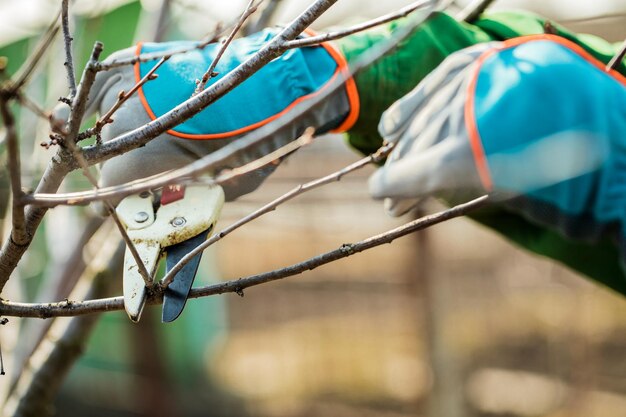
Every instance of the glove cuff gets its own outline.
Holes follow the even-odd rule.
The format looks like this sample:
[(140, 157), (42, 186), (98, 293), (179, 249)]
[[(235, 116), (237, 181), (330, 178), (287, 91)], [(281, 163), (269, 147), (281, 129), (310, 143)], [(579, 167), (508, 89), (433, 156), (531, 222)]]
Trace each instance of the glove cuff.
[[(300, 103), (311, 99), (330, 86), (337, 77), (345, 77), (344, 87), (333, 96), (342, 95), (347, 98), (348, 108), (346, 112), (343, 105), (338, 105), (338, 112), (335, 124), (324, 128), (342, 132), (352, 127), (359, 115), (359, 99), (354, 80), (350, 77), (346, 60), (337, 49), (327, 42), (320, 45), (289, 50), (263, 67), (226, 95), (199, 113), (167, 132), (171, 135), (187, 139), (217, 139), (234, 137), (260, 127), (282, 116)], [(180, 49), (190, 49), (183, 55), (174, 55), (156, 71), (158, 78), (140, 86), (138, 93), (141, 103), (152, 121), (193, 96), (197, 78), (201, 78), (218, 52), (219, 44), (209, 45), (201, 49), (195, 48), (196, 42), (176, 42), (139, 44), (136, 49), (137, 56), (143, 53), (159, 53), (163, 54)], [(252, 56), (278, 33), (278, 29), (267, 29), (251, 36), (234, 40), (220, 60), (216, 68), (217, 75), (209, 80), (209, 85), (213, 84)], [(150, 62), (137, 62), (134, 68), (135, 78), (137, 82), (151, 70), (154, 64)]]

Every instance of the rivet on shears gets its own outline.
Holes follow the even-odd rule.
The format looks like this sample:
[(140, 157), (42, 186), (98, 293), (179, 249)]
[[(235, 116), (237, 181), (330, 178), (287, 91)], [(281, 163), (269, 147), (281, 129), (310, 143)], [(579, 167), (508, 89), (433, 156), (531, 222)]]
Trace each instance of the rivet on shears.
[(146, 222), (149, 218), (149, 217), (148, 213), (144, 211), (141, 211), (136, 213), (134, 218), (135, 222), (140, 223)]
[(186, 222), (185, 218), (181, 217), (176, 217), (171, 221), (171, 225), (175, 227), (179, 227), (183, 226)]

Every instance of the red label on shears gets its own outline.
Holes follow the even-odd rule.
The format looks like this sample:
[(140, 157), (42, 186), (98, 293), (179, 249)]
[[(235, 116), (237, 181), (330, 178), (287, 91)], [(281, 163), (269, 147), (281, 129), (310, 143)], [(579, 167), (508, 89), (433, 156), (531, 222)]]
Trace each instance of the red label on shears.
[(168, 185), (163, 188), (161, 198), (161, 204), (164, 205), (177, 201), (183, 198), (185, 194), (185, 185)]

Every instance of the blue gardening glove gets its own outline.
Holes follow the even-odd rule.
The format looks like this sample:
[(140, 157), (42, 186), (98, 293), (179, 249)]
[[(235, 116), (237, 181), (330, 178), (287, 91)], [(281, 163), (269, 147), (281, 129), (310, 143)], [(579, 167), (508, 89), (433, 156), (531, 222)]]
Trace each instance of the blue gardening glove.
[[(492, 221), (487, 214), (481, 220), (533, 251), (555, 258), (625, 294), (626, 280), (623, 268), (626, 261), (626, 78), (613, 71), (607, 73), (602, 65), (575, 44), (562, 38), (549, 35), (538, 35), (479, 45), (454, 53), (409, 94), (394, 104), (382, 117), (379, 128), (382, 136), (397, 145), (385, 164), (370, 180), (370, 191), (375, 198), (386, 198), (386, 208), (394, 215), (400, 215), (425, 197), (433, 195), (455, 202), (492, 191), (504, 197), (493, 216), (508, 215), (508, 221)], [(605, 248), (591, 257), (593, 262), (579, 262), (586, 256), (584, 251), (593, 251), (594, 245)]]
[[(309, 100), (341, 72), (348, 69), (342, 54), (327, 43), (319, 46), (290, 50), (264, 67), (229, 93), (192, 118), (154, 139), (145, 146), (106, 161), (101, 168), (101, 186), (109, 186), (123, 183), (181, 167), (213, 152), (254, 129), (267, 123), (284, 113), (297, 102)], [(148, 82), (113, 115), (114, 123), (105, 126), (102, 132), (103, 142), (140, 127), (191, 97), (196, 87), (196, 80), (200, 79), (211, 63), (219, 48), (220, 44), (213, 44), (201, 49), (193, 49), (194, 42), (175, 42), (143, 44), (117, 52), (108, 58), (107, 62), (128, 58), (144, 53), (166, 52), (190, 47), (189, 52), (173, 56), (156, 71), (158, 78)], [(344, 89), (339, 89), (327, 100), (299, 119), (279, 130), (271, 140), (229, 161), (219, 169), (239, 166), (265, 155), (295, 139), (309, 126), (316, 128), (316, 134), (333, 130), (344, 131), (350, 127), (358, 114), (358, 98), (351, 78)], [(105, 113), (116, 101), (120, 90), (128, 91), (155, 65), (156, 60), (99, 73), (90, 95), (88, 112)], [(233, 41), (214, 70), (219, 74), (210, 80), (208, 87), (255, 53), (277, 33), (277, 29), (268, 29), (250, 36)], [(232, 200), (257, 188), (277, 166), (273, 164), (223, 185), (227, 201)], [(57, 109), (57, 117), (62, 119), (65, 108)]]

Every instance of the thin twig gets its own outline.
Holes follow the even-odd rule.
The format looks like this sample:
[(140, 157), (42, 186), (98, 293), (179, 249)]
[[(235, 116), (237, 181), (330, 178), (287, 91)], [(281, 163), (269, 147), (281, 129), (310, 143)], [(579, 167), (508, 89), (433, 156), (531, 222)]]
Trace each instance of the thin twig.
[(473, 23), (495, 0), (476, 0), (468, 5), (465, 9), (461, 10), (459, 14), (456, 17), (457, 20), (462, 21), (469, 23)]
[(286, 42), (287, 47), (291, 49), (316, 45), (321, 43), (338, 39), (359, 32), (405, 17), (415, 11), (436, 2), (433, 0), (419, 0), (394, 12), (345, 29), (309, 37), (294, 40)]
[[(149, 287), (153, 284), (151, 275), (146, 268), (133, 242), (130, 238), (113, 205), (110, 201), (105, 200), (103, 202), (108, 213), (115, 223), (120, 233), (130, 252), (138, 266), (138, 270), (144, 281), (147, 287)], [(96, 190), (99, 188), (97, 181), (89, 169), (89, 167), (80, 150), (73, 140), (70, 139), (63, 142), (70, 150), (81, 168), (84, 175)]]
[(19, 91), (28, 81), (33, 72), (46, 52), (50, 51), (50, 45), (59, 31), (59, 26), (57, 22), (58, 15), (47, 29), (35, 50), (29, 57), (28, 59), (17, 72), (16, 81), (12, 84), (11, 89), (13, 93)]
[[(190, 293), (189, 298), (197, 298), (232, 292), (240, 293), (243, 289), (299, 274), (340, 259), (345, 258), (381, 245), (390, 243), (396, 239), (406, 235), (461, 216), (487, 205), (489, 201), (489, 196), (483, 196), (473, 200), (410, 222), (396, 228), (355, 243), (345, 244), (336, 249), (281, 269), (193, 289)], [(123, 310), (123, 297), (112, 297), (101, 299), (82, 301), (65, 301), (54, 303), (22, 303), (0, 300), (0, 315), (8, 316), (46, 318), (64, 316), (74, 316), (109, 311)], [(158, 292), (148, 299), (148, 304), (162, 304), (162, 293)]]
[(153, 73), (171, 57), (169, 56), (165, 56), (153, 66), (148, 73), (131, 88), (128, 92), (120, 91), (117, 100), (111, 108), (102, 116), (96, 122), (95, 126), (79, 134), (76, 141), (79, 141), (95, 135), (99, 140), (102, 129), (106, 124), (113, 122), (112, 116), (122, 105), (144, 85), (149, 81), (156, 79), (158, 76)]
[(95, 68), (103, 49), (102, 43), (95, 41), (90, 59), (84, 69), (77, 90), (76, 96), (74, 97), (67, 125), (67, 133), (65, 137), (68, 142), (75, 142), (86, 110), (90, 92), (96, 77), (97, 72)]
[(154, 42), (162, 42), (167, 31), (169, 24), (169, 19), (171, 11), (172, 0), (162, 0), (161, 3), (155, 25), (151, 37)]
[(248, 35), (259, 31), (268, 26), (274, 15), (278, 9), (278, 6), (281, 0), (270, 0), (267, 5), (263, 9), (258, 19), (255, 21), (248, 24), (243, 27), (242, 31), (244, 35)]
[(216, 42), (219, 38), (225, 34), (229, 27), (224, 28), (219, 22), (211, 35), (207, 36), (200, 42), (192, 46), (179, 48), (165, 52), (155, 52), (142, 54), (129, 58), (105, 61), (98, 64), (95, 69), (97, 71), (107, 71), (116, 68), (133, 65), (137, 63), (142, 63), (159, 60), (165, 57), (169, 57), (190, 52), (196, 50), (201, 50), (211, 44)]
[(6, 144), (8, 157), (7, 165), (8, 165), (12, 194), (12, 218), (13, 226), (11, 234), (11, 238), (16, 244), (21, 245), (25, 244), (29, 239), (25, 224), (25, 215), (24, 206), (21, 201), (23, 193), (21, 185), (21, 162), (18, 137), (15, 125), (15, 119), (10, 109), (7, 101), (7, 97), (0, 97), (0, 115), (5, 126), (6, 132)]
[(18, 102), (28, 109), (35, 115), (49, 122), (51, 117), (51, 112), (45, 110), (39, 105), (24, 94), (20, 92), (16, 92), (16, 98)]
[[(209, 239), (185, 255), (163, 278), (160, 282), (161, 287), (165, 288), (170, 285), (177, 273), (196, 255), (235, 230), (266, 213), (273, 210), (280, 204), (291, 198), (287, 198), (282, 200), (278, 199), (234, 223), (213, 236)], [(238, 176), (254, 171), (290, 153), (311, 142), (315, 131), (313, 128), (308, 128), (302, 136), (296, 140), (263, 157), (241, 167), (229, 171), (215, 178), (211, 183), (217, 184), (221, 184), (232, 180)]]
[(64, 65), (66, 69), (69, 92), (68, 102), (71, 103), (76, 94), (76, 83), (74, 65), (71, 43), (72, 43), (73, 39), (70, 32), (69, 23), (69, 0), (62, 0), (62, 7), (61, 11), (63, 35), (64, 39), (65, 59)]
[(166, 287), (173, 281), (175, 276), (194, 256), (203, 251), (235, 230), (252, 221), (274, 210), (280, 205), (300, 195), (324, 185), (334, 182), (340, 181), (342, 177), (352, 172), (362, 168), (372, 163), (377, 163), (383, 160), (390, 153), (394, 145), (390, 143), (380, 148), (377, 152), (351, 164), (335, 172), (318, 179), (299, 185), (253, 212), (237, 221), (211, 237), (200, 245), (184, 256), (168, 273), (161, 281), (161, 286)]
[(219, 74), (214, 72), (214, 71), (219, 61), (239, 30), (251, 14), (252, 15), (257, 9), (259, 3), (255, 4), (255, 0), (249, 0), (249, 1), (244, 11), (236, 24), (231, 31), (228, 37), (223, 41), (221, 46), (209, 67), (200, 80), (197, 81), (197, 85), (193, 95), (197, 95), (204, 90), (208, 81)]
[(616, 70), (623, 60), (626, 55), (626, 38), (621, 45), (618, 51), (612, 58), (606, 66), (606, 71)]

